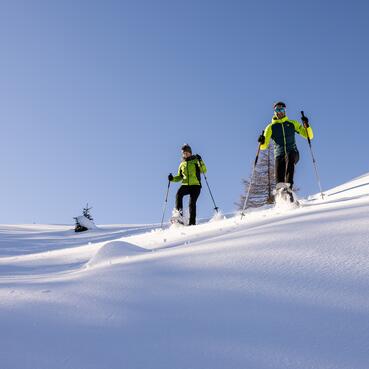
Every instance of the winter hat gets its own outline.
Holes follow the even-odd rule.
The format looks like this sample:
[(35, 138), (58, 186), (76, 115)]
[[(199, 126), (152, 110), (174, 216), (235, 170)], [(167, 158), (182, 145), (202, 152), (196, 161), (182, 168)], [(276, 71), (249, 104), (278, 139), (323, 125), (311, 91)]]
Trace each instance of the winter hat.
[(273, 106), (273, 109), (277, 108), (275, 107), (277, 106), (281, 106), (285, 108), (286, 108), (286, 104), (284, 102), (280, 101), (276, 102), (275, 102)]
[(184, 144), (181, 149), (182, 151), (192, 153), (192, 150), (189, 144)]

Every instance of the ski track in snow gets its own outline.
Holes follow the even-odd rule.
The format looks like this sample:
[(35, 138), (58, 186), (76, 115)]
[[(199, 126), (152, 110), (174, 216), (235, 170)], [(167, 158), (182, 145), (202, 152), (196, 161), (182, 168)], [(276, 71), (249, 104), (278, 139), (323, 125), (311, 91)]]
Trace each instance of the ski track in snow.
[(0, 225), (0, 349), (1, 367), (8, 369), (113, 368), (215, 369), (219, 368), (292, 369), (368, 369), (369, 362), (369, 173), (326, 192), (324, 201), (318, 194), (301, 201), (303, 206), (296, 209), (260, 209), (248, 212), (242, 221), (237, 213), (222, 220), (200, 224), (195, 227), (173, 227), (160, 230), (157, 225), (98, 226), (96, 230), (76, 235), (71, 226), (30, 225), (20, 226)]

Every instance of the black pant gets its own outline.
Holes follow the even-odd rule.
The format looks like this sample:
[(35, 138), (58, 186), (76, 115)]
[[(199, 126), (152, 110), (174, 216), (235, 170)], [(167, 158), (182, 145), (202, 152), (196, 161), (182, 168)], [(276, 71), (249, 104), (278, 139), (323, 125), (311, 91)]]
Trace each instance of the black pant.
[(201, 191), (201, 186), (197, 185), (187, 186), (189, 185), (182, 185), (179, 189), (176, 195), (176, 209), (182, 213), (183, 209), (183, 197), (187, 195), (190, 195), (189, 207), (190, 214), (189, 225), (195, 225), (196, 223), (196, 203)]
[(276, 183), (285, 182), (285, 183), (290, 183), (291, 190), (294, 183), (294, 172), (295, 166), (299, 160), (299, 152), (294, 150), (289, 152), (288, 152), (286, 156), (280, 156), (275, 159), (275, 171)]

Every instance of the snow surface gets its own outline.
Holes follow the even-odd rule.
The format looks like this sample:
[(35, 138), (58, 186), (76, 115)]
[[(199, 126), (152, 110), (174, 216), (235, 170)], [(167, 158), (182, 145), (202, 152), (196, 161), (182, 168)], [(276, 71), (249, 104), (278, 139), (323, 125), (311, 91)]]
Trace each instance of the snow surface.
[(102, 369), (107, 368), (148, 369), (239, 369), (368, 369), (369, 362), (369, 173), (334, 189), (325, 192), (325, 201), (318, 194), (300, 202), (304, 205), (297, 209), (267, 208), (247, 213), (243, 219), (237, 214), (192, 227), (169, 227), (161, 231), (157, 225), (99, 226), (94, 230), (76, 234), (71, 226), (41, 225), (0, 225), (0, 367), (6, 369)]

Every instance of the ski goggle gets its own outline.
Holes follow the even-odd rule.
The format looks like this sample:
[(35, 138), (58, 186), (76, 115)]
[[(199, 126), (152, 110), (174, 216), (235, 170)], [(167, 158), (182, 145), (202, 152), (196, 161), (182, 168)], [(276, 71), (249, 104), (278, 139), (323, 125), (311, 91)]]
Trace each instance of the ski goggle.
[(277, 107), (273, 110), (277, 113), (279, 112), (283, 112), (283, 113), (287, 110), (283, 107)]

